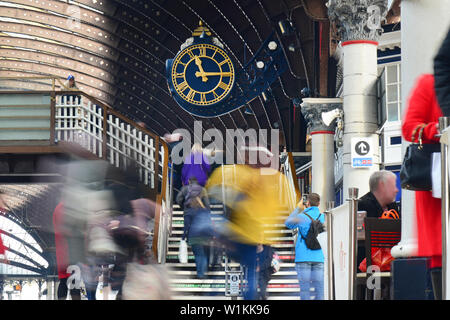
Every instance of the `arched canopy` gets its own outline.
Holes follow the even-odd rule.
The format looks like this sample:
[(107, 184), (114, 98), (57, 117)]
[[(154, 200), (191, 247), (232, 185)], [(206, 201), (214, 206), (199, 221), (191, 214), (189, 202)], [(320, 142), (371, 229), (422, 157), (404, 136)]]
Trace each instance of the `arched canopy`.
[[(300, 90), (308, 85), (314, 92), (318, 80), (317, 61), (319, 54), (316, 38), (327, 32), (327, 25), (317, 25), (328, 21), (315, 14), (323, 11), (324, 6), (312, 6), (310, 1), (233, 0), (229, 1), (153, 0), (147, 1), (95, 0), (60, 1), (56, 0), (16, 0), (0, 2), (0, 77), (55, 76), (64, 79), (70, 74), (74, 75), (80, 89), (105, 102), (133, 120), (145, 122), (155, 133), (161, 135), (179, 128), (185, 128), (192, 132), (194, 121), (199, 119), (180, 108), (172, 98), (167, 87), (165, 72), (165, 61), (174, 57), (201, 20), (222, 43), (236, 65), (242, 67), (248, 62), (268, 36), (274, 31), (282, 41), (284, 53), (289, 62), (289, 69), (270, 86), (268, 100), (261, 96), (242, 108), (216, 118), (203, 119), (203, 130), (214, 127), (224, 131), (228, 129), (281, 129), (281, 142), (289, 147), (293, 145), (293, 116), (301, 123), (302, 133), (306, 130), (302, 116), (298, 109), (294, 116), (292, 99), (300, 97)], [(12, 88), (41, 89), (50, 88), (50, 82), (10, 80), (0, 85)], [(305, 147), (302, 139), (294, 144), (296, 149)]]

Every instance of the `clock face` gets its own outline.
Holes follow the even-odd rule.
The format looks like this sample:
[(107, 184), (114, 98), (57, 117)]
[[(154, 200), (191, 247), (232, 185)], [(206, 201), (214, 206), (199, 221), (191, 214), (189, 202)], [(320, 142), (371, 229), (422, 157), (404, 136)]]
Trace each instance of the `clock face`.
[(172, 66), (171, 75), (174, 88), (178, 95), (184, 100), (191, 104), (202, 106), (212, 105), (221, 101), (227, 97), (233, 86), (235, 78), (235, 72), (232, 62), (226, 53), (219, 47), (209, 44), (197, 44), (188, 47), (181, 51), (175, 58)]

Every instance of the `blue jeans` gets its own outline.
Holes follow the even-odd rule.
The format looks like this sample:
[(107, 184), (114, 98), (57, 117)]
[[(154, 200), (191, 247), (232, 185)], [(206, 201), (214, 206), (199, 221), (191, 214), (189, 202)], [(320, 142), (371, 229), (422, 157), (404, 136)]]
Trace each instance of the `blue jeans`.
[(314, 297), (315, 295), (315, 300), (324, 300), (324, 264), (319, 262), (297, 262), (295, 266), (297, 272), (300, 288), (300, 300), (311, 300), (311, 294), (310, 289), (312, 286), (315, 290)]
[(207, 247), (203, 245), (196, 244), (191, 246), (195, 257), (195, 261), (197, 274), (198, 278), (203, 278), (207, 276), (205, 274), (208, 270), (208, 261), (209, 255), (207, 251)]

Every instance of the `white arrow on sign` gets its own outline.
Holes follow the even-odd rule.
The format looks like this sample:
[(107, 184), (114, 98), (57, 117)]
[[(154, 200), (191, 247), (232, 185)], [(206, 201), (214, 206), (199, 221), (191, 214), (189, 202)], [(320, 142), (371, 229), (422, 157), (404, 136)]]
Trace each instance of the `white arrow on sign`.
[(364, 143), (360, 143), (358, 147), (360, 149), (360, 153), (364, 154), (367, 153), (366, 145)]

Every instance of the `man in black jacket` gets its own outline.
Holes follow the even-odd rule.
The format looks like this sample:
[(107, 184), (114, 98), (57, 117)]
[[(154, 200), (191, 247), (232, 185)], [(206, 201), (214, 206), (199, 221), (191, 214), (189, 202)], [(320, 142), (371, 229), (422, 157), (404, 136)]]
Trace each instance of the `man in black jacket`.
[(399, 190), (396, 185), (396, 176), (393, 172), (385, 170), (379, 170), (381, 171), (374, 172), (369, 179), (369, 185), (370, 191), (358, 200), (358, 211), (367, 211), (367, 217), (374, 217), (379, 218), (384, 211), (393, 209), (400, 214), (397, 203), (395, 202), (396, 196)]
[(434, 66), (435, 88), (438, 102), (443, 112), (444, 116), (449, 117), (450, 115), (450, 28), (447, 35), (442, 44), (438, 53), (434, 59)]
[[(397, 204), (395, 201), (398, 190), (396, 183), (397, 176), (393, 172), (385, 170), (380, 170), (372, 174), (369, 179), (369, 189), (371, 190), (358, 200), (358, 211), (367, 211), (367, 217), (379, 218), (384, 211), (393, 209), (400, 215), (399, 209)], [(364, 241), (358, 241), (357, 267), (362, 262), (366, 255)]]

